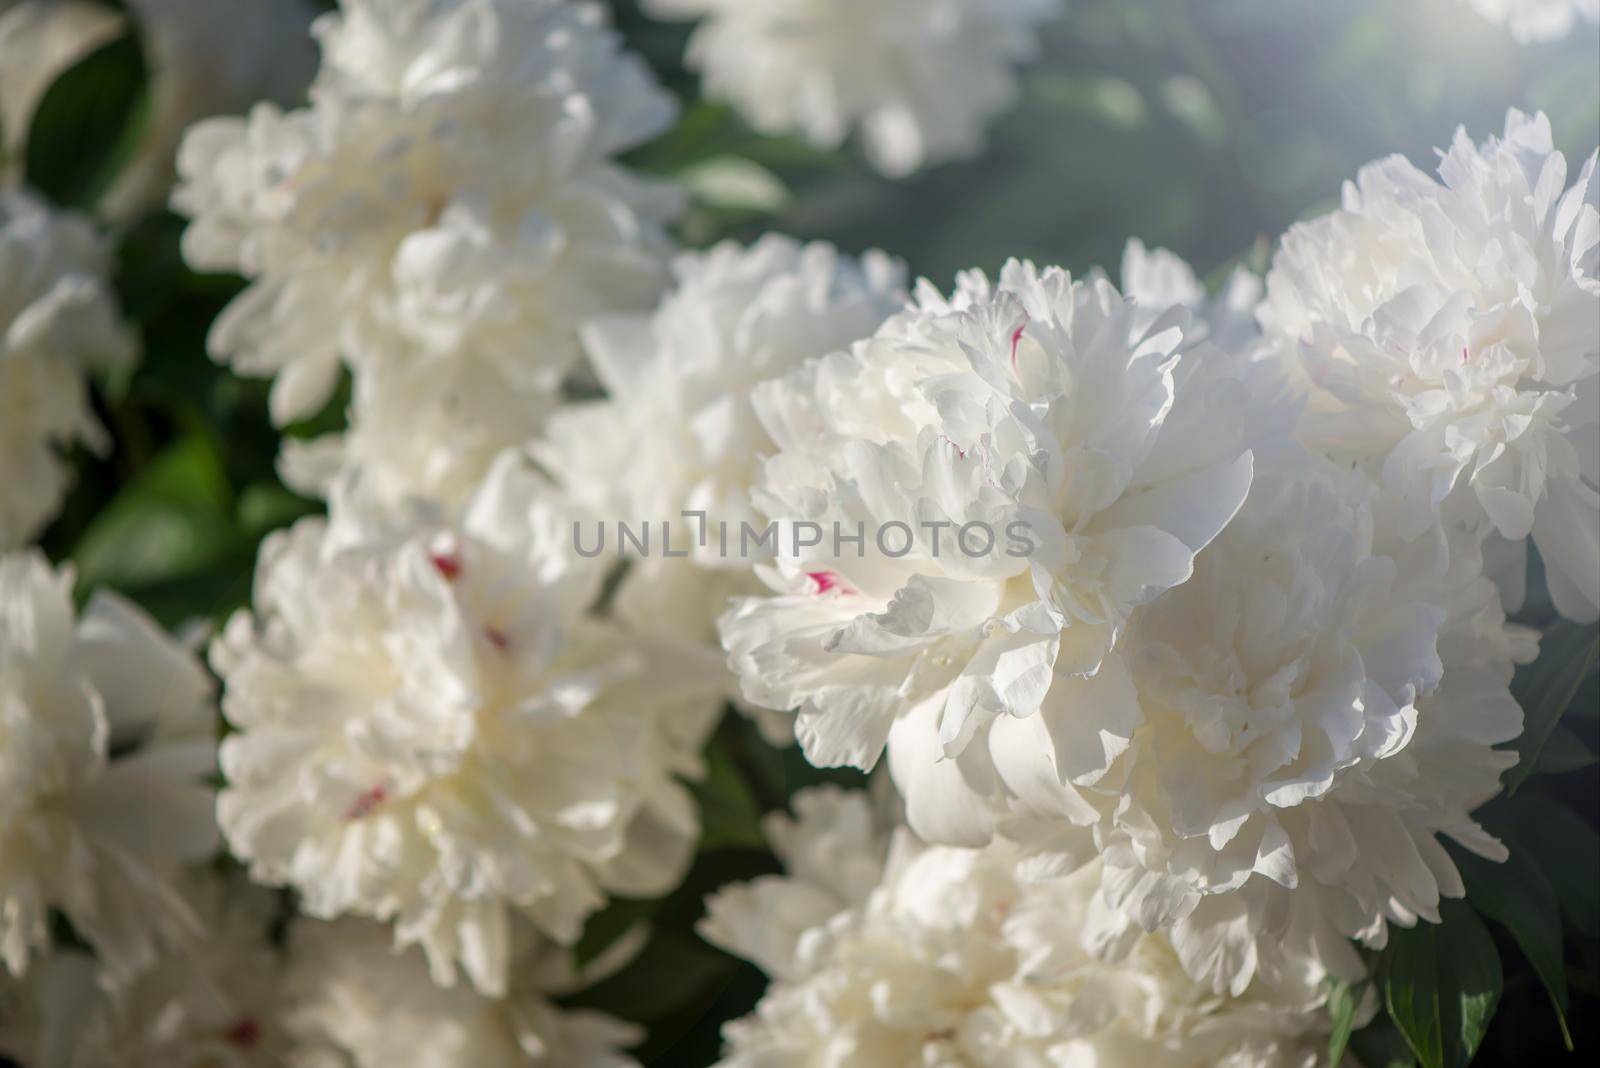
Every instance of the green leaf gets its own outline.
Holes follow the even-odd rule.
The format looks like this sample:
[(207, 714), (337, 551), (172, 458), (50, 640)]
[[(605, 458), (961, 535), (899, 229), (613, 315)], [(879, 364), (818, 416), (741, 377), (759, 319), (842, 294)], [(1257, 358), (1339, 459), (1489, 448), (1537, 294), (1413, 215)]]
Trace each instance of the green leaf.
[(1424, 1068), (1445, 1068), (1441, 997), (1438, 987), (1438, 965), (1437, 926), (1420, 923), (1414, 928), (1392, 930), (1379, 977), (1388, 1014)]
[(1444, 929), (1440, 937), (1440, 986), (1447, 994), (1442, 1003), (1446, 1048), (1453, 1058), (1449, 1063), (1456, 1066), (1467, 1065), (1483, 1041), (1495, 1013), (1503, 988), (1503, 974), (1497, 949), (1491, 936), (1478, 917), (1464, 902), (1446, 901), (1440, 906)]
[(1339, 1064), (1351, 1039), (1359, 1000), (1357, 988), (1347, 980), (1331, 979), (1328, 1001), (1328, 1011), (1332, 1020), (1332, 1030), (1329, 1042), (1328, 1064), (1334, 1066)]
[(1558, 725), (1551, 734), (1541, 752), (1535, 767), (1535, 774), (1552, 775), (1565, 774), (1589, 768), (1600, 762), (1600, 757), (1572, 730)]
[(582, 935), (573, 948), (574, 965), (581, 969), (593, 962), (642, 924), (647, 924), (661, 906), (661, 899), (637, 899), (615, 898), (603, 909), (591, 916), (585, 924)]
[(675, 174), (693, 162), (732, 149), (742, 136), (731, 110), (728, 106), (701, 101), (687, 108), (672, 129), (656, 140), (626, 155), (623, 161), (632, 168), (648, 174), (665, 175)]
[(1489, 828), (1504, 837), (1513, 854), (1525, 853), (1538, 865), (1552, 887), (1562, 909), (1574, 927), (1590, 939), (1600, 937), (1600, 881), (1595, 880), (1595, 872), (1600, 870), (1600, 832), (1572, 809), (1538, 793), (1528, 793), (1496, 806), (1499, 815)]
[(1081, 115), (1114, 128), (1135, 129), (1145, 124), (1149, 117), (1149, 108), (1139, 88), (1124, 78), (1109, 75), (1041, 69), (1028, 76), (1028, 92), (1055, 113)]
[(598, 1009), (639, 1023), (653, 1024), (705, 1008), (736, 969), (736, 963), (687, 933), (671, 930), (658, 931), (628, 968), (577, 995), (572, 1002), (583, 1007)]
[(1525, 850), (1514, 849), (1506, 862), (1498, 864), (1462, 850), (1451, 851), (1467, 888), (1467, 901), (1481, 913), (1507, 929), (1529, 961), (1551, 997), (1566, 1048), (1573, 1049), (1567, 1022), (1569, 998), (1563, 955), (1563, 938), (1558, 897), (1540, 866)]
[(1463, 1068), (1481, 1043), (1499, 1000), (1503, 981), (1499, 958), (1491, 936), (1475, 913), (1462, 902), (1446, 901), (1441, 904), (1442, 925), (1420, 923), (1412, 929), (1394, 928), (1380, 967), (1379, 978), (1389, 1015), (1424, 1068)]
[(729, 750), (729, 736), (721, 731), (706, 751), (706, 777), (695, 787), (702, 814), (702, 849), (742, 848), (765, 849), (766, 843), (761, 828), (761, 810), (754, 794), (742, 775)]
[(1380, 1016), (1367, 1026), (1351, 1035), (1350, 1048), (1364, 1068), (1415, 1068), (1416, 1060), (1406, 1042), (1389, 1018)]
[(1600, 628), (1593, 624), (1581, 627), (1561, 622), (1547, 631), (1541, 643), (1541, 654), (1537, 662), (1519, 676), (1514, 687), (1525, 714), (1524, 731), (1514, 744), (1520, 760), (1506, 775), (1506, 792), (1513, 793), (1534, 772), (1544, 748), (1573, 699), (1600, 658)]
[(181, 258), (180, 243), (184, 222), (174, 213), (163, 211), (145, 215), (122, 233), (117, 249), (116, 275), (122, 307), (129, 318), (146, 324), (168, 308), (182, 285), (194, 278)]
[(104, 583), (128, 589), (196, 574), (239, 554), (242, 538), (232, 517), (232, 494), (214, 441), (204, 434), (194, 434), (169, 447), (144, 469), (97, 515), (71, 554), (84, 588)]
[(25, 169), (27, 182), (59, 204), (90, 209), (114, 182), (138, 149), (144, 133), (149, 106), (147, 70), (138, 33), (129, 31), (95, 50), (60, 76), (44, 95), (34, 113), (27, 140)]
[(303, 498), (274, 482), (258, 482), (245, 487), (241, 493), (237, 510), (239, 523), (250, 536), (259, 537), (267, 533), (290, 525), (297, 520), (318, 510), (316, 504)]

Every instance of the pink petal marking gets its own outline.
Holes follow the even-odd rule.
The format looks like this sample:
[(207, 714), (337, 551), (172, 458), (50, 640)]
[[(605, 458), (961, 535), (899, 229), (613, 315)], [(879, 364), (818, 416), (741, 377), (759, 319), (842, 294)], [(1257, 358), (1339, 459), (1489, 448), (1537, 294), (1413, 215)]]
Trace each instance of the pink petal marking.
[(847, 583), (839, 573), (829, 570), (804, 572), (814, 585), (814, 593), (820, 595), (836, 589), (843, 594), (855, 594), (857, 591)]
[(508, 649), (510, 645), (510, 640), (507, 634), (502, 630), (493, 626), (485, 626), (483, 633), (488, 642), (502, 652)]
[(1467, 347), (1463, 345), (1461, 358), (1464, 365), (1470, 361), (1470, 355)]
[(950, 438), (946, 435), (940, 434), (940, 438), (948, 443), (957, 452), (958, 458), (964, 460), (966, 456), (966, 450), (963, 449)]
[(445, 579), (452, 582), (458, 578), (463, 568), (463, 562), (458, 552), (450, 552), (436, 551), (430, 553), (430, 561)]
[(363, 793), (349, 806), (344, 815), (345, 821), (354, 821), (363, 819), (370, 815), (388, 800), (388, 792), (386, 786), (378, 783)]
[(1010, 362), (1013, 369), (1017, 367), (1017, 359), (1018, 349), (1029, 321), (1029, 317), (1025, 313), (1022, 323), (1018, 325), (1011, 335)]

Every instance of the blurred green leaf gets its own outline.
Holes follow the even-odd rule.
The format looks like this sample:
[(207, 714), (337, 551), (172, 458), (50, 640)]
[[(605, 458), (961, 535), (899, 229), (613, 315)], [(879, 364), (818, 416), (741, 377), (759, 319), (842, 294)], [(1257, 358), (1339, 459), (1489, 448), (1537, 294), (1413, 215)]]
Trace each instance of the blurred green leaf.
[(1405, 1040), (1388, 1017), (1379, 1015), (1371, 1024), (1351, 1035), (1350, 1049), (1364, 1068), (1415, 1068), (1416, 1060)]
[(300, 518), (318, 512), (318, 506), (276, 483), (260, 482), (245, 487), (240, 496), (237, 512), (239, 524), (250, 537), (256, 538), (290, 525)]
[(1205, 83), (1198, 78), (1188, 75), (1175, 75), (1162, 82), (1161, 99), (1169, 111), (1189, 128), (1196, 138), (1208, 145), (1217, 146), (1226, 142), (1228, 131), (1227, 122)]
[(1505, 839), (1513, 854), (1525, 853), (1540, 867), (1574, 928), (1591, 939), (1600, 937), (1600, 880), (1595, 879), (1600, 867), (1600, 832), (1570, 808), (1534, 791), (1496, 804), (1496, 817), (1488, 826)]
[(741, 772), (730, 751), (731, 735), (725, 731), (719, 733), (706, 752), (706, 776), (695, 786), (701, 809), (702, 829), (701, 849), (743, 848), (764, 849), (766, 844), (761, 828), (761, 810), (754, 793)]
[(182, 260), (179, 243), (184, 221), (170, 212), (155, 212), (143, 217), (123, 232), (117, 250), (116, 278), (123, 309), (130, 319), (146, 324), (167, 309), (179, 288), (195, 279)]
[(1600, 625), (1578, 626), (1563, 622), (1551, 627), (1544, 635), (1538, 660), (1518, 676), (1514, 688), (1525, 714), (1524, 730), (1513, 746), (1519, 755), (1519, 763), (1506, 774), (1506, 793), (1512, 794), (1536, 769), (1543, 749), (1589, 674), (1600, 660)]
[(698, 160), (732, 150), (740, 139), (740, 129), (730, 109), (723, 105), (704, 102), (698, 102), (686, 108), (675, 126), (655, 141), (629, 154), (624, 160), (628, 165), (645, 173), (663, 175), (676, 173)]
[(1557, 775), (1570, 773), (1591, 767), (1600, 762), (1600, 757), (1573, 731), (1563, 726), (1557, 726), (1548, 739), (1540, 754), (1535, 767), (1535, 774)]
[(1055, 110), (1091, 117), (1096, 121), (1119, 129), (1135, 129), (1144, 124), (1149, 116), (1146, 102), (1138, 87), (1121, 77), (1073, 72), (1038, 70), (1028, 77), (1029, 92)]
[(232, 493), (214, 441), (208, 435), (194, 433), (166, 449), (118, 493), (90, 524), (72, 554), (84, 587), (106, 584), (128, 589), (191, 575), (238, 556), (243, 540), (232, 517)]
[(1389, 1015), (1424, 1068), (1460, 1068), (1470, 1062), (1489, 1026), (1502, 991), (1503, 979), (1498, 953), (1486, 928), (1471, 908), (1456, 900), (1441, 903), (1441, 925), (1420, 922), (1412, 929), (1393, 927), (1379, 970), (1379, 980)]
[(111, 186), (141, 144), (149, 107), (147, 74), (141, 42), (136, 32), (130, 31), (94, 51), (62, 74), (43, 96), (36, 110), (28, 133), (25, 170), (28, 183), (58, 203), (70, 207), (91, 208)]
[(585, 1007), (599, 1009), (636, 1022), (652, 1024), (704, 1007), (738, 967), (732, 960), (705, 945), (688, 932), (658, 931), (628, 968), (584, 992), (576, 1001)]
[(574, 964), (580, 969), (592, 963), (642, 924), (648, 923), (662, 905), (661, 899), (642, 899), (614, 898), (607, 906), (589, 918), (579, 940), (573, 947)]
[(1525, 851), (1518, 849), (1503, 863), (1495, 863), (1461, 849), (1451, 851), (1466, 884), (1468, 902), (1482, 914), (1507, 929), (1532, 966), (1551, 997), (1565, 1046), (1571, 1051), (1572, 1041), (1567, 1022), (1569, 995), (1564, 965), (1560, 904), (1556, 894), (1540, 865)]
[(1328, 1000), (1328, 1010), (1332, 1023), (1329, 1045), (1328, 1063), (1335, 1066), (1339, 1064), (1351, 1039), (1359, 1003), (1358, 988), (1346, 980), (1331, 979)]

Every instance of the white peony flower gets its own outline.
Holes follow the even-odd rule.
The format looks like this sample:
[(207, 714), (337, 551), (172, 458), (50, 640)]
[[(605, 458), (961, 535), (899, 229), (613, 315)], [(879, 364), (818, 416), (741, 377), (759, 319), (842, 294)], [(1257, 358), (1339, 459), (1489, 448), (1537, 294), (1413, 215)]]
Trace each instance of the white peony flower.
[(420, 502), (451, 511), (465, 504), (504, 450), (525, 446), (538, 432), (554, 400), (507, 389), (502, 376), (480, 362), (429, 362), (356, 379), (346, 430), (308, 440), (284, 438), (277, 468), (284, 482), (304, 495), (331, 499), (339, 509), (362, 512), (377, 518), (395, 515)]
[(1565, 158), (1553, 148), (1548, 119), (1510, 112), (1504, 136), (1476, 145), (1459, 131), (1435, 181), (1398, 156), (1371, 164), (1345, 189), (1343, 209), (1290, 230), (1269, 274), (1261, 320), (1286, 359), (1302, 368), (1310, 403), (1301, 437), (1315, 448), (1380, 467), (1385, 489), (1408, 503), (1402, 531), (1409, 537), (1458, 523), (1517, 543), (1531, 534), (1546, 563), (1551, 592), (1560, 613), (1584, 622), (1600, 616), (1600, 293), (1600, 183), (1593, 154), (1570, 187)]
[[(739, 543), (741, 523), (756, 520), (748, 498), (763, 456), (775, 451), (749, 400), (752, 387), (871, 334), (905, 302), (903, 267), (878, 252), (850, 260), (825, 243), (804, 245), (785, 237), (769, 234), (747, 250), (728, 242), (707, 252), (685, 254), (674, 261), (675, 286), (650, 318), (616, 316), (589, 323), (583, 337), (609, 399), (572, 405), (555, 415), (536, 452), (569, 493), (598, 517), (606, 539), (602, 559), (619, 553), (617, 521), (638, 532), (648, 525), (657, 537), (649, 556), (634, 560), (616, 598), (618, 614), (637, 631), (715, 639), (715, 623), (731, 595), (761, 592)], [(669, 522), (674, 554), (687, 550), (688, 558), (668, 557), (661, 539)], [(586, 552), (602, 534), (588, 529), (583, 536)], [(703, 512), (703, 519), (685, 518), (683, 512)]]
[(309, 107), (285, 113), (263, 104), (246, 119), (219, 119), (194, 126), (180, 151), (176, 206), (193, 219), (184, 241), (185, 258), (196, 268), (239, 271), (253, 281), (212, 327), (211, 350), (244, 374), (274, 376), (273, 415), (281, 423), (312, 413), (330, 398), (342, 358), (368, 374), (406, 363), (440, 361), (456, 367), (482, 360), (510, 390), (531, 396), (549, 392), (578, 353), (576, 325), (592, 313), (647, 306), (661, 287), (665, 222), (678, 208), (677, 192), (640, 180), (612, 162), (613, 156), (663, 131), (675, 112), (640, 60), (623, 52), (597, 4), (541, 0), (346, 0), (314, 25), (324, 53)]
[[(1135, 608), (1189, 577), (1194, 556), (1224, 527), (1247, 494), (1253, 466), (1245, 435), (1269, 424), (1227, 354), (1190, 341), (1188, 313), (1174, 308), (1140, 329), (1141, 311), (1105, 282), (1073, 282), (1064, 272), (1011, 263), (996, 288), (973, 273), (948, 303), (924, 283), (917, 307), (886, 324), (875, 337), (756, 391), (757, 410), (781, 451), (769, 461), (755, 503), (782, 523), (776, 565), (758, 569), (774, 595), (739, 601), (720, 626), (747, 699), (768, 708), (797, 709), (796, 734), (813, 764), (872, 767), (887, 742), (913, 827), (930, 840), (976, 846), (993, 831), (980, 814), (950, 806), (942, 778), (989, 774), (971, 740), (996, 719), (1023, 720), (1068, 689), (1110, 685), (1100, 668)], [(1124, 744), (1091, 731), (1085, 743), (1095, 750)]]
[[(174, 156), (186, 128), (201, 117), (243, 111), (261, 99), (287, 103), (301, 96), (315, 69), (315, 52), (308, 32), (315, 8), (306, 0), (128, 0), (147, 52), (151, 95), (139, 145), (97, 208), (113, 217), (128, 218), (161, 203), (172, 183)], [(108, 6), (91, 0), (22, 0), (0, 14), (0, 154), (11, 157), (0, 169), (19, 171), (35, 109), (53, 82), (90, 53), (115, 39), (125, 29), (125, 20)]]
[(73, 214), (55, 212), (23, 189), (0, 190), (0, 551), (30, 542), (57, 511), (72, 476), (63, 453), (77, 442), (103, 449), (107, 439), (90, 407), (86, 379), (89, 371), (105, 369), (132, 359), (135, 346), (106, 279), (110, 251), (87, 220)]
[(1012, 69), (1038, 55), (1038, 27), (1061, 13), (1062, 0), (645, 0), (644, 10), (660, 18), (703, 19), (689, 42), (686, 63), (702, 72), (707, 96), (730, 102), (758, 130), (769, 135), (798, 134), (820, 149), (835, 149), (859, 126), (871, 165), (890, 177), (904, 177), (927, 165), (975, 155), (983, 148), (985, 123), (1012, 104), (1018, 92)]
[(395, 531), (349, 516), (308, 520), (267, 540), (258, 565), (253, 616), (240, 614), (213, 648), (213, 663), (226, 682), (224, 712), (237, 731), (221, 747), (227, 785), (219, 801), (220, 822), (233, 849), (259, 881), (296, 887), (306, 912), (324, 919), (348, 912), (397, 921), (397, 942), (422, 944), (438, 981), (450, 983), (459, 962), (479, 988), (496, 995), (506, 991), (510, 922), (520, 913), (561, 942), (577, 938), (583, 919), (613, 893), (644, 897), (664, 892), (682, 874), (698, 836), (695, 803), (676, 777), (698, 773), (698, 749), (719, 711), (715, 660), (692, 647), (632, 641), (584, 614), (597, 593), (600, 571), (571, 550), (571, 527), (546, 488), (511, 454), (495, 467), (456, 523), (421, 518)]
[(73, 621), (71, 570), (54, 571), (37, 550), (0, 556), (0, 957), (12, 974), (21, 974), (50, 941), (50, 911), (59, 910), (114, 976), (127, 975), (152, 962), (159, 946), (195, 934), (195, 918), (172, 884), (180, 863), (209, 857), (218, 847), (211, 789), (204, 781), (215, 769), (214, 711), (211, 683), (194, 657), (168, 639), (136, 607), (112, 594), (97, 593), (79, 621)]
[(283, 1021), (282, 960), (268, 938), (278, 907), (276, 895), (238, 880), (197, 872), (183, 880), (183, 895), (198, 919), (205, 936), (180, 952), (163, 953), (155, 962), (124, 982), (105, 982), (87, 956), (70, 950), (42, 963), (10, 991), (11, 1012), (0, 1014), (0, 1052), (28, 1068), (272, 1068), (284, 1065), (291, 1046)]
[(388, 930), (370, 921), (348, 918), (329, 923), (301, 919), (292, 926), (289, 941), (291, 964), (286, 993), (291, 1005), (287, 1022), (298, 1043), (293, 1068), (429, 1068), (446, 1065), (470, 1065), (474, 1068), (637, 1068), (636, 1062), (619, 1051), (644, 1037), (634, 1027), (598, 1013), (559, 1010), (547, 999), (575, 988), (578, 980), (565, 953), (546, 946), (519, 955), (513, 984), (504, 1000), (495, 1000), (467, 987), (441, 988), (433, 982), (423, 955), (414, 949), (396, 953)]
[(1522, 713), (1508, 690), (1512, 672), (1536, 652), (1532, 633), (1509, 625), (1469, 543), (1453, 546), (1449, 572), (1440, 570), (1432, 541), (1397, 538), (1379, 490), (1361, 475), (1288, 451), (1258, 473), (1250, 498), (1232, 524), (1196, 559), (1194, 577), (1138, 611), (1117, 651), (1078, 693), (1057, 686), (1038, 717), (996, 720), (984, 739), (999, 782), (972, 785), (1011, 806), (1001, 832), (1029, 847), (1042, 871), (1101, 862), (1105, 902), (1150, 930), (1165, 926), (1190, 975), (1237, 994), (1264, 969), (1286, 936), (1309, 938), (1330, 967), (1353, 968), (1345, 937), (1383, 945), (1387, 923), (1437, 922), (1439, 900), (1462, 895), (1461, 880), (1437, 835), (1494, 860), (1506, 853), (1469, 815), (1499, 791), (1499, 774), (1517, 760), (1514, 752), (1492, 748), (1520, 734)]
[(1046, 882), (1019, 882), (1016, 855), (1002, 842), (981, 851), (925, 846), (901, 829), (890, 842), (875, 827), (863, 797), (824, 789), (802, 792), (793, 800), (799, 818), (769, 817), (768, 831), (788, 873), (722, 889), (712, 897), (701, 930), (708, 939), (760, 965), (774, 980), (753, 1015), (727, 1025), (724, 1068), (900, 1068), (911, 1065), (971, 1068), (1050, 1064), (1089, 1068), (1215, 1068), (1310, 1068), (1327, 1063), (1324, 971), (1314, 958), (1299, 958), (1272, 982), (1258, 982), (1240, 996), (1219, 995), (1189, 978), (1163, 935), (1146, 935), (1100, 904), (1094, 867)]
[(1600, 0), (1471, 0), (1472, 5), (1486, 19), (1497, 24), (1507, 25), (1513, 37), (1521, 43), (1547, 42), (1567, 37), (1582, 20), (1592, 25), (1600, 22)]

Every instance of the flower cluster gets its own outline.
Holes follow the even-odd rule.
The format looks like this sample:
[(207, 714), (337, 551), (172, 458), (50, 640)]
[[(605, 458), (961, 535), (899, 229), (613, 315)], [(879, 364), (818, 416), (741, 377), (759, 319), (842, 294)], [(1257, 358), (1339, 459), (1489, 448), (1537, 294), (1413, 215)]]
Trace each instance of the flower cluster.
[[(756, 389), (756, 407), (779, 450), (766, 464), (751, 499), (776, 521), (897, 522), (913, 533), (903, 552), (842, 555), (825, 545), (788, 552), (758, 570), (771, 592), (734, 602), (720, 628), (748, 701), (794, 712), (797, 738), (813, 763), (871, 768), (885, 751), (912, 830), (939, 846), (1010, 848), (1035, 876), (1094, 870), (1099, 905), (1164, 937), (1191, 979), (1238, 997), (1281, 970), (1284, 944), (1306, 945), (1325, 968), (1360, 971), (1345, 939), (1383, 945), (1390, 925), (1437, 919), (1441, 898), (1462, 896), (1462, 879), (1440, 839), (1496, 861), (1506, 852), (1470, 815), (1497, 792), (1523, 717), (1508, 688), (1516, 666), (1534, 659), (1534, 633), (1508, 624), (1484, 552), (1534, 537), (1558, 609), (1591, 620), (1600, 572), (1600, 500), (1593, 429), (1600, 301), (1593, 160), (1571, 188), (1545, 120), (1511, 113), (1506, 136), (1478, 145), (1459, 137), (1435, 182), (1398, 159), (1365, 170), (1340, 211), (1291, 230), (1263, 288), (1240, 275), (1212, 302), (1175, 257), (1130, 245), (1121, 296), (1108, 282), (1010, 263), (996, 283), (968, 274), (948, 299), (924, 285), (914, 305), (866, 340)], [(1029, 553), (955, 551), (975, 521), (1027, 531)]]
[[(618, 162), (671, 125), (676, 106), (591, 0), (341, 0), (306, 33), (307, 6), (134, 0), (118, 13), (0, 2), (0, 96), (8, 138), (60, 69), (136, 20), (153, 58), (156, 125), (128, 189), (161, 188), (178, 126), (247, 98), (294, 98), (299, 46), (322, 45), (307, 103), (190, 124), (176, 162), (187, 266), (242, 273), (248, 284), (210, 327), (212, 356), (270, 385), (270, 419), (282, 426), (319, 414), (350, 380), (345, 429), (282, 443), (282, 480), (327, 505), (261, 542), (248, 606), (179, 644), (121, 596), (96, 590), (75, 610), (72, 570), (29, 548), (65, 496), (70, 448), (103, 445), (87, 383), (133, 355), (93, 224), (8, 187), (0, 197), (0, 1058), (34, 1067), (455, 1065), (630, 1068), (639, 1027), (566, 1002), (624, 964), (650, 935), (640, 924), (590, 953), (632, 904), (678, 888), (701, 846), (702, 812), (759, 751), (729, 702), (816, 767), (878, 769), (873, 791), (800, 790), (763, 827), (784, 871), (714, 891), (698, 930), (772, 979), (754, 1012), (726, 1028), (725, 1068), (1085, 1066), (1330, 1068), (1330, 1035), (1371, 1013), (1366, 953), (1466, 893), (1463, 869), (1509, 856), (1485, 825), (1524, 723), (1511, 678), (1539, 652), (1536, 632), (1509, 621), (1536, 550), (1556, 614), (1586, 625), (1600, 616), (1600, 185), (1595, 155), (1570, 172), (1544, 116), (1510, 112), (1502, 137), (1456, 136), (1433, 177), (1397, 156), (1362, 168), (1335, 210), (1289, 229), (1263, 277), (1241, 267), (1213, 294), (1175, 254), (1129, 242), (1118, 278), (1020, 262), (911, 286), (898, 260), (775, 235), (680, 252), (669, 235), (680, 192)], [(873, 165), (892, 177), (977, 151), (1058, 0), (648, 0), (647, 13), (695, 18), (687, 62), (759, 129), (834, 147), (858, 129)], [(1551, 2), (1519, 7), (1515, 33), (1545, 37), (1594, 6)], [(248, 14), (253, 36), (296, 38), (281, 63), (217, 47)]]

